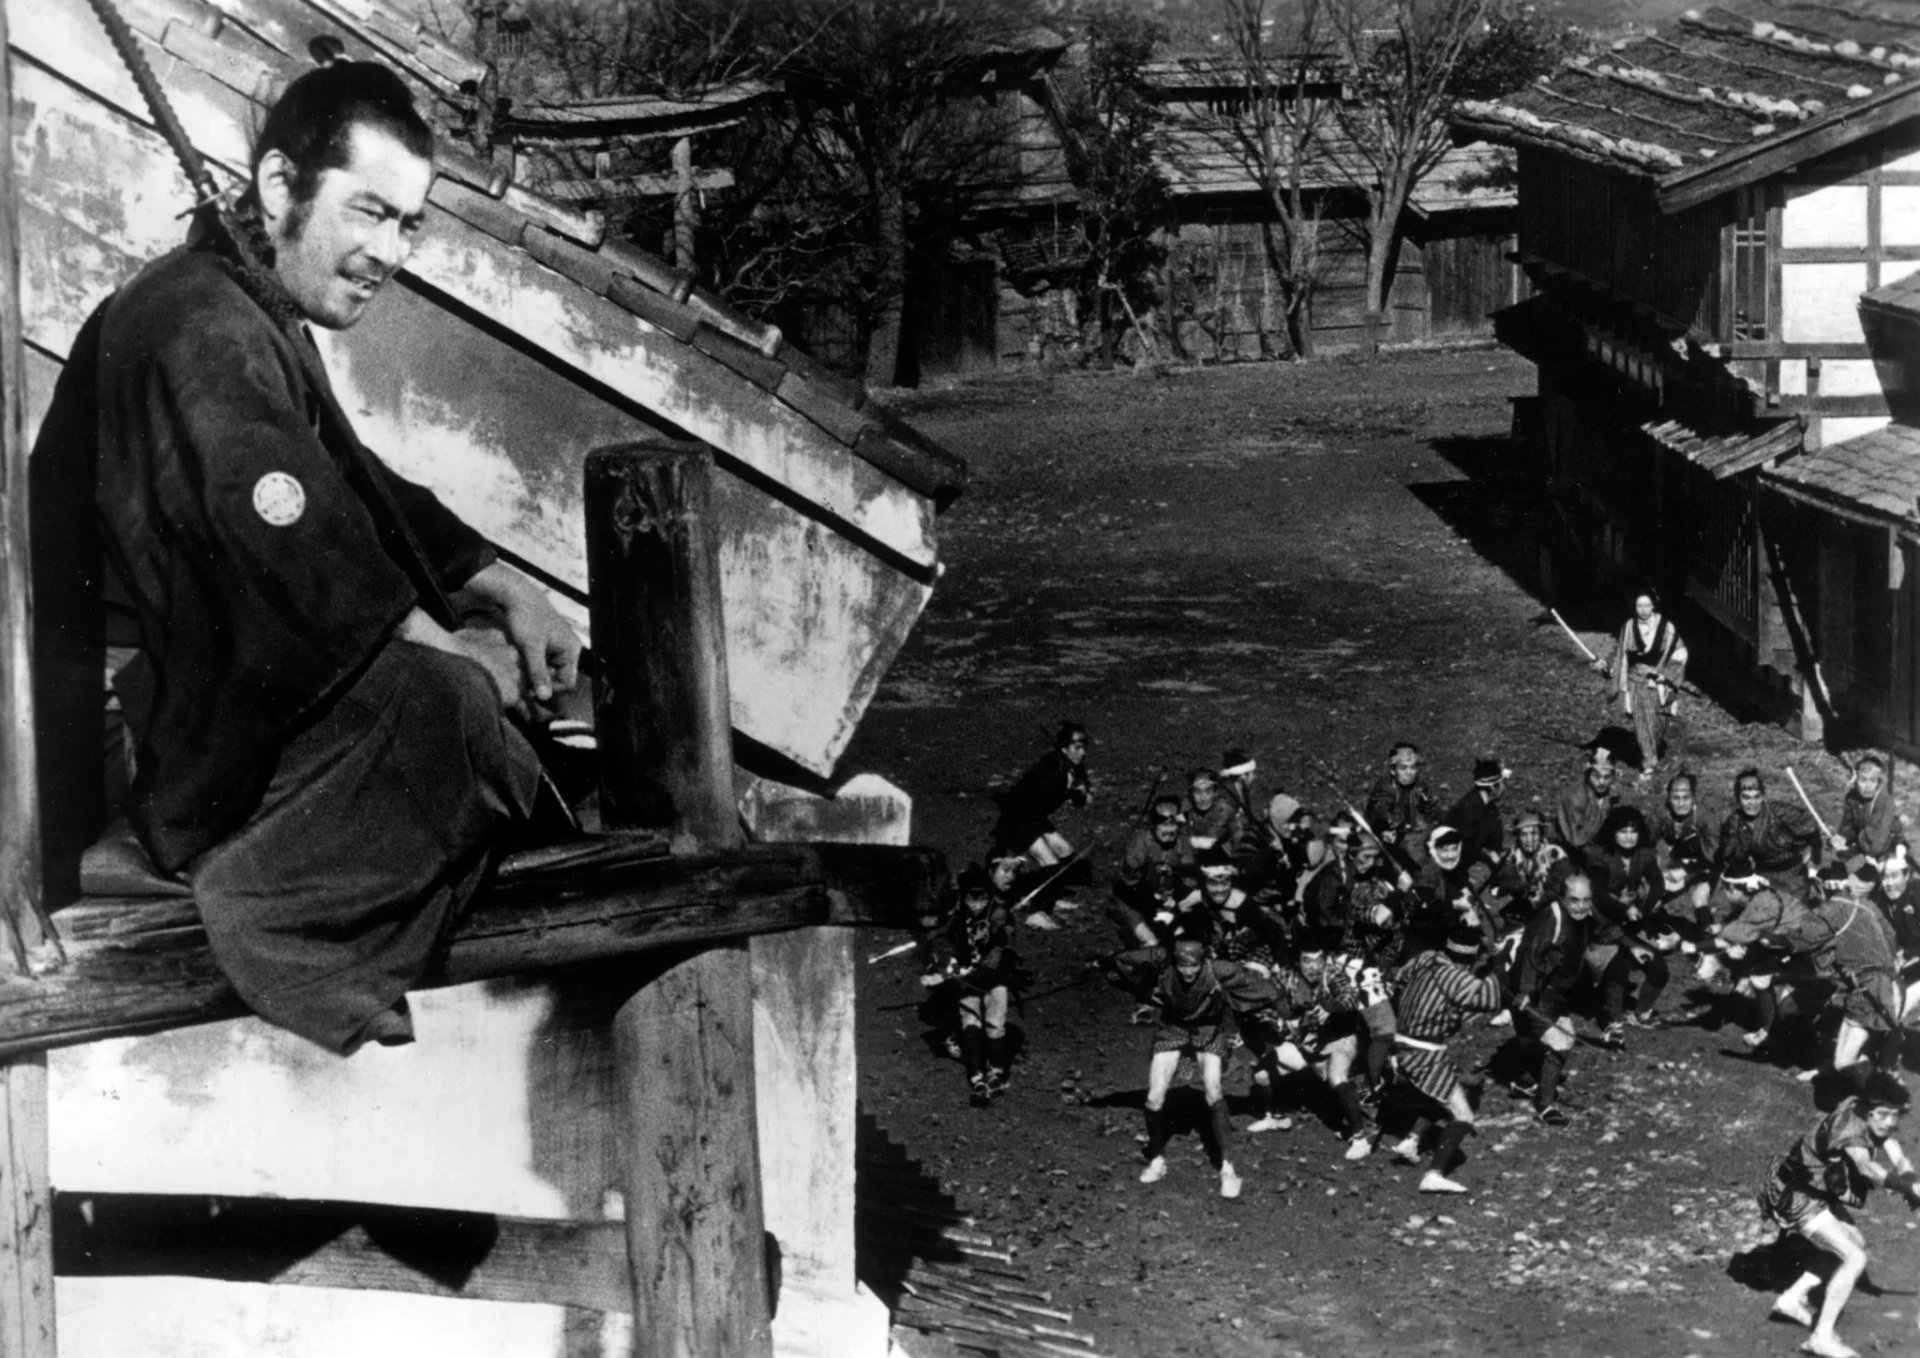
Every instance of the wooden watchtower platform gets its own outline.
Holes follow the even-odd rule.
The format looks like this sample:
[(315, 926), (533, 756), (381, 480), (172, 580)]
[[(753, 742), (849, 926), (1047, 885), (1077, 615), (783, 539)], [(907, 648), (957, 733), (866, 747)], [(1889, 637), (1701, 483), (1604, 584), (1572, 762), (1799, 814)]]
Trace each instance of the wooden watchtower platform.
[(109, 817), (116, 720), (101, 677), (123, 661), (60, 600), (33, 597), (34, 545), (59, 541), (57, 507), (31, 498), (27, 448), (81, 319), (144, 262), (177, 244), (191, 192), (85, 0), (12, 0), (6, 7), (0, 191), (0, 645), (0, 1358), (213, 1354), (882, 1354), (887, 1314), (854, 1279), (853, 928), (908, 926), (945, 888), (941, 856), (907, 846), (909, 799), (877, 777), (836, 783), (838, 758), (938, 575), (935, 515), (964, 485), (964, 465), (874, 409), (784, 341), (584, 215), (516, 187), (456, 136), (471, 119), (479, 71), (380, 0), (129, 0), (121, 6), (195, 145), (224, 178), (240, 175), (259, 114), (320, 49), (387, 61), (406, 76), (441, 133), (426, 244), (365, 322), (326, 344), (335, 386), (366, 442), (492, 539), (590, 633), (598, 668), (602, 835), (507, 858), (414, 1000), (421, 1040), (339, 1061), (245, 1015), (211, 959), (187, 888), (115, 858), (98, 838)]

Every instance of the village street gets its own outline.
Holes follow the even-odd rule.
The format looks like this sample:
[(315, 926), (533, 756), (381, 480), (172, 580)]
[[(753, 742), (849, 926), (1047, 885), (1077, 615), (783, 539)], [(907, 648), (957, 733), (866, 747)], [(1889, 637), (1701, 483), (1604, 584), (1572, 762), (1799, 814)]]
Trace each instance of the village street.
[[(1383, 1152), (1355, 1166), (1311, 1109), (1289, 1131), (1239, 1141), (1245, 1196), (1223, 1203), (1193, 1134), (1175, 1139), (1164, 1183), (1135, 1183), (1149, 1030), (1128, 1027), (1131, 999), (1078, 969), (1115, 939), (1101, 912), (1120, 846), (1152, 788), (1241, 745), (1257, 754), (1259, 797), (1283, 790), (1330, 809), (1318, 759), (1358, 801), (1397, 737), (1419, 740), (1443, 804), (1461, 792), (1475, 754), (1497, 752), (1515, 771), (1505, 811), (1544, 805), (1580, 765), (1575, 743), (1602, 724), (1601, 687), (1531, 593), (1533, 505), (1520, 482), (1500, 477), (1512, 397), (1533, 390), (1530, 367), (1487, 349), (1305, 367), (1252, 366), (1154, 376), (1012, 377), (913, 397), (904, 407), (920, 427), (972, 461), (973, 486), (943, 520), (946, 574), (841, 767), (885, 773), (915, 796), (915, 839), (947, 849), (956, 869), (980, 855), (995, 811), (988, 798), (1040, 754), (1054, 722), (1071, 716), (1091, 727), (1095, 805), (1062, 823), (1076, 845), (1097, 837), (1096, 879), (1062, 932), (1023, 932), (1026, 1052), (1008, 1096), (986, 1111), (969, 1109), (960, 1067), (928, 1052), (910, 959), (860, 967), (861, 1091), (866, 1108), (1114, 1355), (1697, 1355), (1791, 1353), (1804, 1334), (1765, 1320), (1770, 1280), (1753, 1190), (1764, 1167), (1815, 1116), (1807, 1089), (1779, 1068), (1751, 1063), (1719, 1013), (1691, 1026), (1634, 1036), (1625, 1055), (1579, 1046), (1567, 1095), (1571, 1127), (1545, 1131), (1488, 1079), (1458, 1198), (1423, 1197)], [(1782, 768), (1791, 761), (1825, 807), (1839, 804), (1839, 760), (1695, 702), (1687, 713), (1682, 746), (1717, 819), (1734, 769), (1752, 760), (1790, 797)], [(1914, 1352), (1920, 1233), (1884, 1194), (1862, 1216), (1883, 1294), (1857, 1297), (1841, 1330), (1861, 1351)], [(1572, 620), (1597, 648), (1627, 600)], [(1482, 1063), (1504, 1034), (1476, 1026), (1465, 1069)], [(1662, 1007), (1679, 1008), (1694, 983), (1681, 967)]]

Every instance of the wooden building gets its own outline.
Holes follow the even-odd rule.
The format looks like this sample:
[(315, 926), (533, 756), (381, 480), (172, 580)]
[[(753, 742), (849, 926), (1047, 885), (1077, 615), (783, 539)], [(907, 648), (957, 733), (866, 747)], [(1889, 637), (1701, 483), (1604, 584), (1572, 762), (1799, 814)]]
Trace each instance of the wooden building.
[[(1052, 103), (1048, 74), (1068, 50), (1064, 37), (1038, 26), (966, 55), (945, 73), (955, 99), (949, 111), (964, 183), (954, 198), (955, 211), (930, 225), (911, 264), (903, 318), (901, 380), (904, 385), (981, 371), (1037, 355), (1049, 337), (1074, 333), (1072, 310), (1060, 288), (1078, 265), (1073, 219), (1079, 197), (1068, 173)], [(852, 319), (833, 307), (795, 319), (810, 350), (846, 368), (859, 365)]]
[(1900, 425), (1915, 380), (1908, 276), (1920, 270), (1920, 27), (1910, 6), (1804, 4), (1688, 13), (1672, 32), (1633, 39), (1497, 102), (1462, 106), (1456, 134), (1510, 145), (1519, 151), (1519, 254), (1536, 294), (1499, 316), (1498, 335), (1539, 365), (1539, 399), (1529, 418), (1540, 474), (1554, 486), (1563, 530), (1548, 573), (1555, 592), (1598, 588), (1621, 610), (1626, 592), (1650, 581), (1685, 603), (1694, 649), (1729, 681), (1811, 735), (1832, 722), (1912, 754), (1917, 728), (1911, 570), (1915, 442)]
[[(1284, 350), (1286, 332), (1278, 283), (1268, 256), (1276, 213), (1261, 182), (1247, 117), (1244, 69), (1233, 59), (1203, 55), (1166, 58), (1153, 64), (1149, 76), (1169, 118), (1160, 160), (1178, 223), (1170, 241), (1166, 317), (1181, 351), (1204, 360), (1271, 356)], [(1515, 207), (1511, 152), (1484, 143), (1450, 148), (1415, 189), (1400, 227), (1384, 339), (1400, 343), (1491, 335), (1490, 314), (1523, 296), (1524, 280), (1511, 262)], [(1359, 344), (1365, 307), (1365, 205), (1361, 189), (1371, 171), (1327, 105), (1350, 97), (1337, 61), (1330, 57), (1305, 61), (1308, 139), (1299, 180), (1308, 200), (1323, 212), (1311, 323), (1317, 351), (1334, 352)]]

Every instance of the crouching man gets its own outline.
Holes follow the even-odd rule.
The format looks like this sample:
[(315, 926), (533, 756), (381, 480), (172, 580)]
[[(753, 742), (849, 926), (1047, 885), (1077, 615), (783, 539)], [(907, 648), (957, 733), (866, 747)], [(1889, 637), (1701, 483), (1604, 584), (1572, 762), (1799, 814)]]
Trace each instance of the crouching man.
[(1858, 1352), (1837, 1338), (1836, 1321), (1868, 1263), (1864, 1238), (1848, 1212), (1862, 1205), (1872, 1187), (1884, 1187), (1899, 1193), (1911, 1207), (1920, 1207), (1913, 1168), (1894, 1136), (1909, 1103), (1909, 1093), (1897, 1077), (1885, 1071), (1869, 1075), (1862, 1091), (1817, 1120), (1772, 1166), (1758, 1195), (1762, 1214), (1784, 1234), (1795, 1233), (1835, 1258), (1817, 1318), (1808, 1303), (1821, 1278), (1817, 1272), (1806, 1270), (1774, 1302), (1771, 1313), (1813, 1329), (1801, 1350), (1825, 1358), (1858, 1358)]
[(1105, 966), (1111, 976), (1139, 996), (1158, 1005), (1161, 1025), (1153, 1046), (1145, 1104), (1147, 1164), (1139, 1176), (1141, 1183), (1156, 1183), (1168, 1173), (1164, 1152), (1171, 1135), (1164, 1104), (1183, 1055), (1194, 1057), (1201, 1075), (1222, 1198), (1236, 1198), (1242, 1185), (1230, 1159), (1231, 1127), (1223, 1091), (1223, 1061), (1232, 1046), (1228, 1017), (1272, 1010), (1277, 994), (1269, 981), (1247, 966), (1211, 958), (1206, 944), (1190, 939), (1176, 943), (1171, 950), (1159, 947), (1136, 949), (1113, 956)]
[[(116, 680), (138, 748), (128, 818), (157, 867), (189, 880), (216, 960), (241, 997), (261, 1016), (339, 1053), (412, 1038), (405, 997), (482, 882), (499, 830), (532, 808), (540, 765), (508, 714), (574, 686), (581, 643), (541, 593), (425, 489), (398, 477), (357, 440), (307, 328), (348, 329), (405, 263), (424, 225), (433, 140), (399, 77), (374, 62), (339, 62), (299, 77), (264, 119), (237, 214), (249, 253), (217, 231), (148, 265), (95, 312), (77, 338), (44, 426), (35, 464), (98, 465), (92, 479), (110, 635), (142, 653)], [(464, 625), (477, 608), (489, 625)]]
[(946, 991), (952, 997), (958, 1029), (957, 1044), (967, 1074), (970, 1098), (974, 1107), (984, 1107), (1007, 1089), (1010, 1054), (1006, 1028), (1009, 1005), (1009, 986), (1016, 962), (1011, 943), (1012, 924), (1006, 910), (992, 901), (992, 885), (986, 871), (976, 866), (963, 871), (958, 884), (958, 905), (925, 943), (922, 950), (927, 969), (921, 976), (921, 985), (932, 992)]

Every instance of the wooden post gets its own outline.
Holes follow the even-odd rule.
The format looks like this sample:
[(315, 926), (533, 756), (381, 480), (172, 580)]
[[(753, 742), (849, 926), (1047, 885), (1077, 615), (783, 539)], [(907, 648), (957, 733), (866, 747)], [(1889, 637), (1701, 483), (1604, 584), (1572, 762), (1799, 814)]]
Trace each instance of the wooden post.
[[(32, 699), (30, 579), (27, 526), (28, 450), (25, 435), (25, 366), (21, 312), (17, 191), (12, 160), (11, 73), (4, 6), (0, 8), (0, 916), (11, 945), (0, 954), (25, 976), (28, 949), (42, 942), (39, 820)], [(35, 1054), (0, 1066), (0, 1358), (53, 1358), (55, 1341), (46, 1058)]]
[[(41, 943), (41, 840), (33, 711), (28, 484), (29, 450), (25, 434), (25, 367), (20, 296), (18, 199), (11, 154), (11, 67), (0, 72), (0, 216), (0, 927), (8, 936), (0, 964), (28, 973), (27, 951)], [(0, 17), (0, 44), (5, 40), (5, 19)]]
[[(751, 969), (746, 946), (714, 947), (670, 962), (623, 1003), (615, 1019), (616, 1072), (626, 1151), (626, 1211), (636, 1356), (771, 1355), (770, 1309), (756, 1118)], [(730, 708), (709, 452), (700, 445), (664, 442), (595, 451), (586, 467), (587, 538), (602, 771), (602, 816), (608, 826), (669, 825), (678, 844), (709, 849), (738, 847), (742, 838), (732, 785)]]
[(675, 206), (674, 217), (675, 267), (685, 274), (697, 276), (696, 237), (698, 218), (698, 199), (692, 160), (691, 137), (684, 136), (675, 141), (672, 151), (672, 162), (675, 174)]

